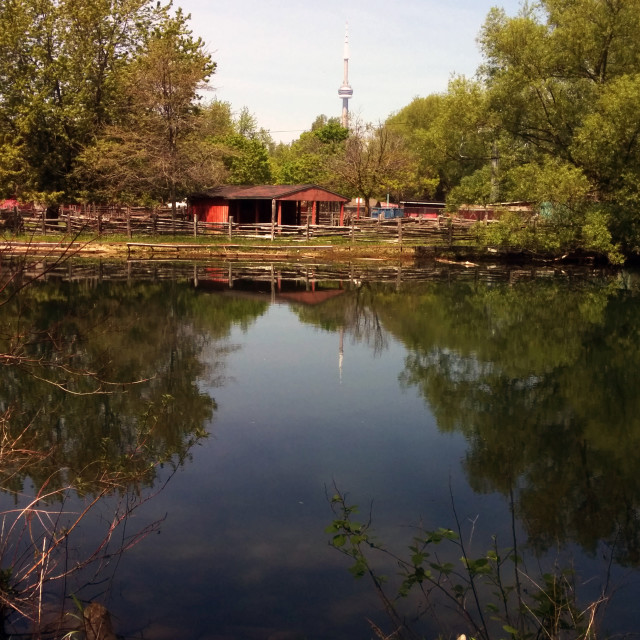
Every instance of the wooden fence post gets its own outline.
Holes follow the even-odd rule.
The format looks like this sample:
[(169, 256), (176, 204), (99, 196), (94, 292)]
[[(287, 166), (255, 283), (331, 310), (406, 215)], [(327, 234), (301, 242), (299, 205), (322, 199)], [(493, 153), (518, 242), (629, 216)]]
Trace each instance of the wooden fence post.
[(351, 241), (352, 245), (355, 244), (355, 224), (352, 218), (351, 225)]
[(402, 218), (398, 218), (397, 220), (398, 224), (398, 241), (400, 248), (400, 252), (402, 252), (403, 233), (402, 224)]
[(46, 235), (46, 207), (42, 212), (42, 234), (45, 235)]
[(275, 230), (276, 208), (276, 200), (272, 198), (271, 219), (271, 240), (273, 241), (275, 238)]
[[(102, 213), (100, 209), (98, 207), (97, 212), (97, 227), (98, 235), (102, 235)], [(96, 206), (94, 203), (94, 210), (96, 210)]]
[(193, 216), (193, 234), (194, 238), (197, 238), (198, 234), (198, 222), (197, 215), (194, 211)]
[(127, 234), (128, 239), (132, 238), (131, 217), (131, 210), (130, 206), (127, 206), (126, 212), (126, 216)]
[[(70, 205), (67, 209), (66, 225), (67, 233), (70, 234), (71, 232), (72, 227), (71, 222), (71, 207)], [(64, 206), (63, 204), (62, 208), (63, 216), (64, 214)]]
[(450, 218), (449, 223), (448, 234), (448, 238), (449, 248), (451, 248), (453, 243), (453, 222)]
[(230, 241), (232, 239), (233, 219), (234, 219), (233, 216), (229, 216), (228, 223), (228, 237)]
[(310, 237), (310, 218), (308, 213), (307, 212), (306, 225), (306, 240), (309, 241)]

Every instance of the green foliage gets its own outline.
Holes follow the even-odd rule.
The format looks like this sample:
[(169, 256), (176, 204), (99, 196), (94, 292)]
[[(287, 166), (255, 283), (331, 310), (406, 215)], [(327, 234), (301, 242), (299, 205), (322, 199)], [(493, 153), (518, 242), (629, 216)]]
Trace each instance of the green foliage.
[(314, 122), (310, 130), (305, 132), (296, 140), (289, 145), (280, 145), (273, 150), (272, 161), (275, 180), (279, 184), (315, 184), (326, 187), (340, 190), (340, 186), (336, 180), (331, 168), (332, 162), (344, 152), (345, 142), (348, 136), (348, 130), (342, 127), (338, 119), (320, 115)]
[(208, 144), (199, 133), (200, 124), (212, 124), (200, 116), (198, 92), (216, 68), (204, 48), (204, 42), (193, 37), (188, 26), (188, 18), (178, 9), (173, 16), (166, 10), (151, 32), (144, 34), (144, 49), (129, 64), (123, 89), (129, 105), (122, 111), (118, 122), (101, 130), (97, 143), (87, 148), (81, 158), (81, 166), (76, 174), (89, 190), (85, 198), (136, 203), (146, 200), (173, 203), (194, 189), (215, 186), (223, 173), (218, 148)]
[(0, 143), (0, 193), (27, 200), (54, 201), (86, 199), (147, 199), (167, 200), (187, 182), (186, 174), (205, 164), (201, 147), (194, 150), (188, 159), (182, 145), (192, 131), (192, 119), (198, 98), (197, 91), (216, 68), (200, 39), (193, 38), (187, 26), (189, 17), (167, 5), (147, 0), (99, 0), (56, 2), (52, 0), (11, 0), (0, 5)]
[(492, 202), (492, 172), (490, 166), (485, 166), (475, 171), (472, 175), (465, 176), (461, 179), (459, 185), (455, 186), (450, 192), (447, 201), (447, 209), (456, 211), (461, 205), (470, 203), (486, 205)]
[(635, 34), (640, 26), (640, 0), (619, 2), (544, 0), (536, 4), (524, 3), (518, 15), (510, 18), (503, 9), (491, 9), (478, 38), (485, 58), (476, 80), (453, 78), (446, 93), (419, 98), (387, 120), (416, 154), (418, 175), (439, 179), (433, 195), (447, 200), (450, 210), (466, 203), (475, 204), (514, 201), (553, 203), (556, 211), (563, 210), (563, 229), (557, 225), (532, 244), (532, 238), (519, 238), (518, 246), (535, 246), (538, 250), (565, 251), (572, 248), (594, 250), (618, 262), (622, 255), (640, 251), (639, 219), (640, 163), (637, 112), (640, 70), (640, 46)]
[(230, 184), (269, 184), (272, 179), (268, 153), (267, 149), (263, 142), (255, 138), (247, 138), (240, 134), (234, 134), (223, 140), (230, 152), (225, 156), (225, 164), (229, 172), (229, 177), (227, 181)]
[(166, 10), (151, 8), (156, 4), (146, 0), (95, 0), (59, 3), (52, 0), (11, 0), (0, 5), (0, 139), (14, 153), (0, 158), (0, 191), (27, 199), (38, 193), (63, 192), (69, 197), (74, 188), (71, 172), (78, 153), (84, 145), (90, 143), (98, 128), (114, 119), (123, 104), (122, 88), (127, 65), (143, 45), (144, 35)]
[[(435, 613), (440, 606), (446, 606), (457, 612), (473, 637), (485, 640), (500, 638), (505, 630), (514, 640), (530, 640), (541, 637), (557, 638), (561, 633), (568, 637), (584, 640), (593, 636), (592, 625), (597, 603), (583, 612), (577, 606), (573, 572), (555, 567), (537, 580), (523, 573), (521, 560), (514, 549), (500, 549), (495, 538), (487, 552), (477, 557), (470, 556), (458, 532), (451, 529), (420, 530), (408, 546), (406, 555), (397, 555), (375, 540), (371, 532), (371, 521), (363, 526), (352, 519), (358, 508), (349, 504), (345, 495), (338, 490), (330, 499), (335, 518), (325, 532), (333, 535), (328, 544), (351, 559), (350, 572), (357, 578), (369, 575), (392, 624), (394, 636), (400, 638), (422, 638), (417, 622), (427, 613)], [(377, 572), (373, 558), (376, 553), (391, 558), (399, 570), (399, 583), (394, 593), (386, 578)], [(404, 607), (416, 599), (420, 615), (408, 615)], [(442, 559), (452, 555), (460, 556), (457, 564)]]
[(331, 169), (340, 183), (344, 185), (343, 192), (364, 198), (367, 216), (369, 212), (370, 201), (374, 198), (381, 200), (388, 194), (392, 194), (397, 201), (403, 197), (403, 188), (412, 181), (412, 154), (405, 141), (393, 128), (385, 125), (371, 126), (355, 121), (352, 126), (349, 137), (345, 141), (344, 153), (335, 156), (331, 164)]

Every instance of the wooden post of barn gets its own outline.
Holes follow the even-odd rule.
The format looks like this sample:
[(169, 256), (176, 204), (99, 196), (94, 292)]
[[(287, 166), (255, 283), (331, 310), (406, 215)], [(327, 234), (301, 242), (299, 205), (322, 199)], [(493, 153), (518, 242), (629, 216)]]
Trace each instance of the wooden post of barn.
[(272, 198), (271, 213), (271, 240), (273, 241), (275, 238), (275, 231), (276, 209), (276, 200)]
[(230, 241), (232, 237), (233, 221), (234, 220), (233, 216), (229, 216), (228, 223), (228, 237)]
[(398, 241), (400, 249), (400, 252), (402, 252), (402, 248), (403, 236), (402, 231), (403, 233), (402, 224), (402, 218), (399, 217), (397, 220), (398, 224)]

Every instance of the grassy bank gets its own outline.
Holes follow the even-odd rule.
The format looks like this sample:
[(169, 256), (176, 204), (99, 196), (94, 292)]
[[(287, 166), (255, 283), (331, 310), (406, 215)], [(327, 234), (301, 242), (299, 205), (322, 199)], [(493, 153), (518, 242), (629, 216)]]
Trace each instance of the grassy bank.
[(67, 255), (101, 257), (113, 259), (162, 259), (282, 261), (286, 260), (347, 263), (361, 260), (409, 263), (415, 261), (449, 261), (466, 264), (491, 262), (502, 263), (526, 263), (607, 262), (604, 255), (577, 251), (560, 254), (542, 253), (520, 248), (492, 247), (477, 241), (448, 245), (420, 242), (401, 242), (394, 240), (358, 241), (336, 236), (318, 237), (310, 240), (260, 237), (248, 238), (235, 238), (231, 241), (225, 236), (162, 235), (138, 237), (133, 241), (125, 235), (59, 234), (50, 233), (34, 235), (4, 235), (0, 251), (6, 255), (23, 255), (54, 256)]

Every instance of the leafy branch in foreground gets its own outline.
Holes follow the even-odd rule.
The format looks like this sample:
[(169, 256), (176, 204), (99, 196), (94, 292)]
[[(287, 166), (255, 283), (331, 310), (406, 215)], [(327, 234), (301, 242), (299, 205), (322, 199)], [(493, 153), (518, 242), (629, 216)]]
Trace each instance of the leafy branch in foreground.
[[(536, 638), (579, 640), (593, 640), (596, 636), (596, 618), (600, 607), (606, 600), (604, 595), (584, 609), (578, 607), (574, 571), (556, 566), (536, 580), (524, 571), (522, 560), (513, 548), (500, 549), (494, 535), (490, 548), (478, 557), (470, 557), (463, 541), (459, 524), (456, 531), (445, 528), (427, 530), (420, 528), (409, 546), (407, 557), (398, 555), (377, 541), (372, 534), (371, 517), (364, 525), (353, 519), (359, 508), (348, 503), (346, 494), (336, 489), (330, 501), (335, 518), (325, 531), (333, 536), (328, 543), (353, 561), (349, 571), (357, 578), (369, 575), (393, 627), (392, 634), (383, 633), (373, 622), (372, 627), (379, 637), (403, 639), (421, 638), (417, 623), (427, 617), (443, 631), (442, 614), (448, 610), (457, 614), (468, 633), (481, 640), (509, 637), (513, 640), (529, 640)], [(391, 560), (399, 570), (399, 584), (391, 587), (390, 580), (379, 572), (375, 565), (376, 553)], [(418, 613), (404, 611), (411, 606), (415, 606)], [(447, 560), (457, 556), (460, 560), (456, 563)]]

